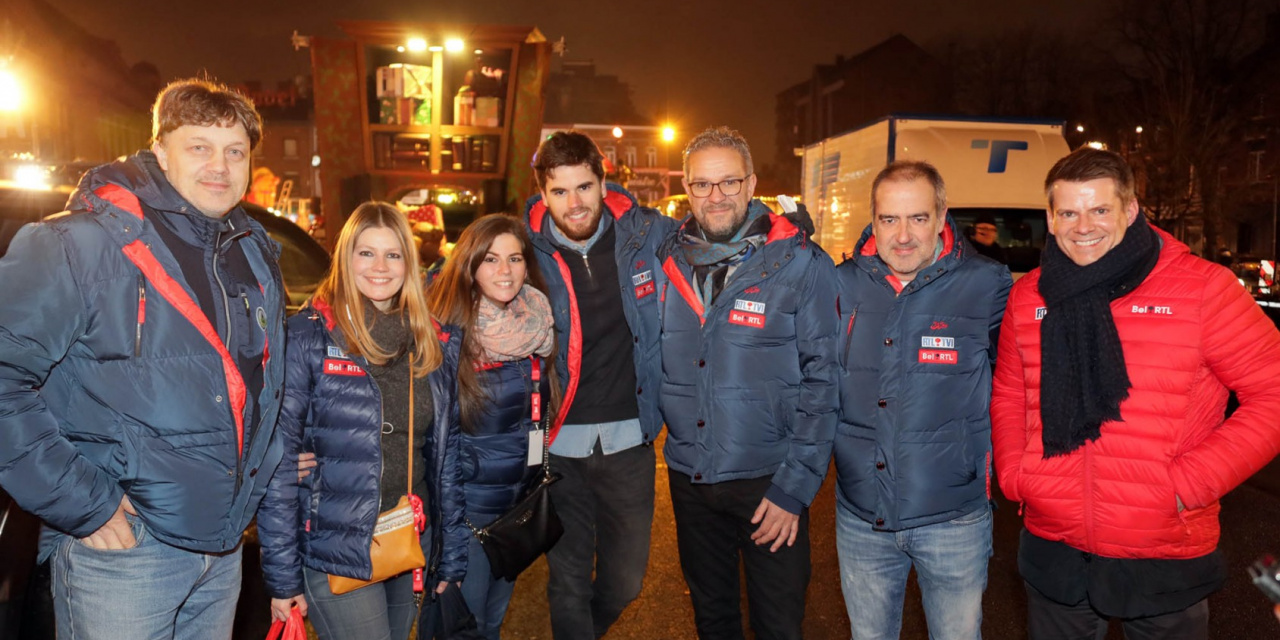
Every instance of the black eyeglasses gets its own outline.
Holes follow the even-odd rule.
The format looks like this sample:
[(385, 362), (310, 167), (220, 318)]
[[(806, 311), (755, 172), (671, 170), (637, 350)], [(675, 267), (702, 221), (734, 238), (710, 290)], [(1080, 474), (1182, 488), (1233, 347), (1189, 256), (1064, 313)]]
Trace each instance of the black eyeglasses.
[(697, 181), (688, 183), (689, 195), (701, 198), (709, 197), (714, 189), (718, 187), (723, 196), (729, 197), (739, 195), (747, 178), (731, 178), (719, 182)]

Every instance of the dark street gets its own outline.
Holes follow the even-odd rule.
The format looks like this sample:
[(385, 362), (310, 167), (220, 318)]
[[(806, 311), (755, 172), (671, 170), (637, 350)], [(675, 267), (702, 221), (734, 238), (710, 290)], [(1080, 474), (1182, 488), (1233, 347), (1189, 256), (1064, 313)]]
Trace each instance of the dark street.
[[(1210, 638), (1227, 639), (1280, 638), (1280, 624), (1272, 617), (1267, 600), (1251, 583), (1245, 569), (1258, 555), (1280, 549), (1280, 463), (1273, 462), (1252, 480), (1222, 499), (1223, 548), (1229, 563), (1229, 578), (1225, 589), (1211, 597)], [(691, 603), (680, 571), (666, 470), (659, 456), (656, 509), (649, 567), (642, 595), (611, 630), (608, 638), (696, 638)], [(812, 508), (813, 577), (808, 592), (805, 637), (811, 640), (833, 640), (849, 638), (848, 623), (840, 590), (834, 531), (835, 495), (832, 469)], [(984, 605), (983, 637), (992, 640), (1025, 639), (1025, 597), (1016, 564), (1016, 547), (1020, 524), (1016, 505), (999, 498), (995, 521), (995, 547)], [(550, 624), (546, 603), (546, 562), (542, 559), (519, 579), (502, 634), (510, 640), (551, 639)], [(901, 639), (912, 640), (929, 638), (913, 576), (905, 606)], [(1108, 639), (1124, 638), (1119, 625), (1112, 623)]]

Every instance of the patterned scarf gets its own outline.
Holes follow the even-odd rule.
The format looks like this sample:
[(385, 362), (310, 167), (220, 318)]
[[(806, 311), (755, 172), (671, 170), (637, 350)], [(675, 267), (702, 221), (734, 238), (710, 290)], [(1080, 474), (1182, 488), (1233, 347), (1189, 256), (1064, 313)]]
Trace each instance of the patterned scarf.
[(738, 264), (745, 260), (760, 246), (764, 244), (772, 224), (770, 218), (765, 213), (768, 209), (762, 206), (749, 206), (746, 218), (735, 234), (727, 241), (722, 243), (712, 242), (705, 238), (695, 218), (690, 217), (685, 229), (681, 231), (678, 239), (686, 261), (693, 267), (695, 287), (705, 308), (709, 308)]
[(475, 324), (473, 331), (484, 362), (502, 362), (524, 359), (533, 354), (545, 357), (550, 355), (554, 346), (553, 318), (549, 301), (543, 293), (526, 283), (514, 299), (504, 307), (500, 307), (484, 296), (480, 296)]

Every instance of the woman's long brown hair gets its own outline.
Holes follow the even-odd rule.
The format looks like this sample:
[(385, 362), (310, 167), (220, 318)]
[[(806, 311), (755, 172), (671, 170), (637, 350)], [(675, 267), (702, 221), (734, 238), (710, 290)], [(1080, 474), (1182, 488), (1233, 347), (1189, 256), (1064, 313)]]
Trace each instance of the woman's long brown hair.
[[(443, 322), (464, 328), (464, 335), (458, 373), (460, 406), (463, 430), (473, 432), (491, 396), (480, 384), (475, 368), (481, 356), (474, 329), (482, 292), (474, 277), (495, 239), (504, 234), (511, 234), (519, 241), (526, 268), (526, 283), (546, 294), (547, 290), (538, 267), (536, 256), (522, 220), (502, 214), (491, 214), (476, 220), (464, 230), (447, 262), (428, 290), (427, 303), (431, 312)], [(552, 396), (542, 409), (555, 417), (560, 401), (560, 390), (554, 364), (556, 353), (554, 348), (551, 356), (545, 358), (545, 370)]]
[(357, 286), (351, 264), (357, 240), (364, 231), (371, 228), (387, 228), (396, 233), (406, 269), (403, 287), (392, 304), (393, 310), (405, 318), (414, 342), (411, 360), (414, 377), (422, 377), (439, 367), (443, 359), (443, 353), (422, 292), (422, 279), (411, 233), (406, 217), (393, 205), (382, 202), (367, 202), (356, 208), (339, 233), (330, 270), (315, 291), (314, 297), (324, 301), (331, 307), (334, 320), (346, 341), (350, 353), (362, 356), (372, 364), (383, 365), (395, 355), (379, 347), (370, 334), (365, 317), (363, 297)]

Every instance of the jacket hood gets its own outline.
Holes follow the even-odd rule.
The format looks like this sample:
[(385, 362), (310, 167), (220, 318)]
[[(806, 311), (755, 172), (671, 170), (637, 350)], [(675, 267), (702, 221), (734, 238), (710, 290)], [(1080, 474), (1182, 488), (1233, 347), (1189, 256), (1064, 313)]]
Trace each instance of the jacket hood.
[(118, 186), (135, 195), (144, 206), (162, 214), (158, 218), (184, 241), (194, 246), (203, 246), (215, 241), (217, 234), (246, 229), (256, 226), (240, 207), (236, 206), (220, 219), (206, 216), (179, 194), (168, 180), (153, 153), (145, 150), (113, 162), (96, 167), (85, 174), (69, 200), (68, 207), (71, 211), (102, 210), (102, 201), (97, 194), (102, 187), (110, 185)]
[[(612, 215), (615, 221), (620, 220), (629, 212), (639, 207), (639, 203), (632, 194), (622, 187), (614, 183), (605, 183), (606, 194), (604, 200), (605, 211)], [(525, 206), (525, 217), (526, 225), (536, 234), (542, 234), (549, 233), (550, 227), (545, 223), (549, 216), (546, 205), (540, 192), (527, 199)]]

